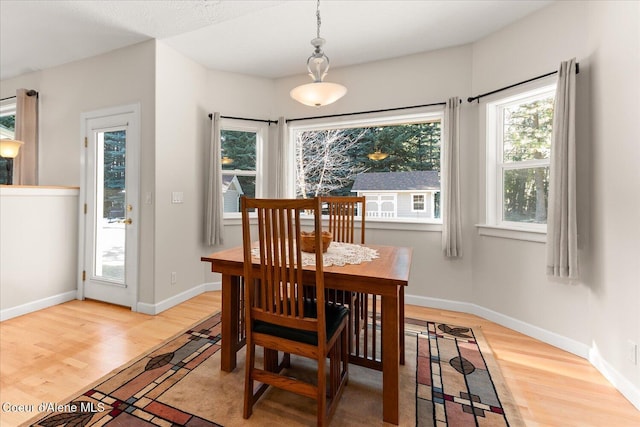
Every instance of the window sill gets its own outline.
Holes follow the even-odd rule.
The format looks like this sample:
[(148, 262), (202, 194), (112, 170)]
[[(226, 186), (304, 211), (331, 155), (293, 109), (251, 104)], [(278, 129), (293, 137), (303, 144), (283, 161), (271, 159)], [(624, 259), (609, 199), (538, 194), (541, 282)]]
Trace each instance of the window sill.
[(511, 239), (535, 242), (540, 243), (546, 243), (546, 232), (539, 230), (530, 230), (515, 228), (509, 228), (483, 224), (475, 224), (478, 230), (478, 234), (482, 236), (486, 236)]
[[(437, 232), (442, 232), (442, 223), (413, 222), (405, 220), (403, 221), (386, 221), (371, 219), (367, 219), (365, 225), (366, 229), (387, 230), (403, 230), (414, 231)], [(224, 218), (224, 226), (241, 226), (242, 222), (241, 217), (228, 217)], [(356, 222), (356, 228), (360, 227), (358, 219)], [(307, 221), (312, 224), (310, 217)], [(326, 225), (326, 220), (322, 223)]]

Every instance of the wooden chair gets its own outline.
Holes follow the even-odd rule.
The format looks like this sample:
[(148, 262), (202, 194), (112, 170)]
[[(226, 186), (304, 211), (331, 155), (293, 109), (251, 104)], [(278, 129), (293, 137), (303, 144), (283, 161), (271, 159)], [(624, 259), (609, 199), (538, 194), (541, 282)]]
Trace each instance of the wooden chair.
[[(320, 198), (323, 209), (328, 213), (329, 221), (328, 229), (333, 235), (333, 240), (339, 242), (365, 244), (366, 196), (325, 196)], [(375, 357), (374, 353), (369, 355), (366, 348), (360, 349), (360, 339), (361, 333), (367, 335), (368, 322), (367, 317), (371, 309), (376, 312), (374, 307), (377, 303), (375, 295), (370, 298), (366, 293), (355, 293), (343, 291), (327, 290), (327, 300), (350, 305), (349, 333), (349, 344), (352, 352), (359, 355)], [(399, 297), (400, 302), (399, 313), (401, 328), (400, 332), (401, 340), (401, 364), (404, 364), (404, 289), (401, 289)], [(360, 230), (359, 243), (356, 239), (356, 216), (360, 216)], [(374, 318), (372, 322), (375, 328), (376, 321)], [(358, 203), (361, 208), (358, 210)]]
[[(366, 197), (362, 196), (324, 196), (320, 198), (323, 211), (328, 214), (328, 230), (332, 233), (334, 241), (339, 242), (365, 244)], [(358, 354), (360, 341), (359, 336), (361, 330), (367, 327), (368, 298), (367, 294), (329, 289), (327, 293), (327, 300), (342, 304), (346, 304), (350, 306), (349, 321), (349, 347)], [(359, 242), (356, 239), (356, 217), (358, 213), (361, 218)], [(360, 210), (357, 209), (360, 204)]]
[[(320, 198), (323, 209), (326, 203), (329, 219), (329, 231), (332, 232), (334, 241), (349, 243), (356, 243), (365, 244), (365, 238), (366, 199), (364, 196), (327, 196)], [(359, 243), (355, 238), (355, 219), (358, 213), (361, 218)], [(358, 211), (358, 204), (360, 204), (360, 211)]]
[[(303, 292), (300, 213), (314, 213), (315, 247), (321, 248), (321, 215), (319, 199), (250, 199), (243, 197), (241, 203), (244, 257), (246, 341), (247, 348), (243, 415), (245, 419), (251, 417), (253, 405), (267, 389), (271, 385), (317, 400), (317, 425), (324, 426), (334, 411), (348, 379), (348, 344), (347, 329), (348, 309), (343, 306), (325, 302), (322, 251), (315, 251), (315, 284), (317, 297), (313, 299), (303, 298)], [(291, 366), (291, 353), (313, 359), (317, 362), (317, 378), (314, 384), (290, 377), (290, 370), (284, 376), (281, 371)], [(264, 358), (263, 369), (256, 367), (256, 346), (264, 347)], [(255, 210), (257, 217), (257, 235), (249, 222), (249, 212)], [(254, 380), (262, 383), (254, 393)], [(252, 252), (252, 246), (259, 254), (259, 260)], [(284, 352), (281, 363), (277, 352)], [(311, 279), (305, 276), (305, 284), (309, 285)], [(329, 361), (328, 372), (326, 365), (327, 357)]]

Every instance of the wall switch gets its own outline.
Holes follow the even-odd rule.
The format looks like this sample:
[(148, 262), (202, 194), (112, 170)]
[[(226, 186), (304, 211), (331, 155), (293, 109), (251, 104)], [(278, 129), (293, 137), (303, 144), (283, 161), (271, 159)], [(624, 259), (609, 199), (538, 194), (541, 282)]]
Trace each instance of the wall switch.
[(635, 365), (637, 365), (638, 361), (638, 347), (636, 343), (630, 340), (627, 340), (627, 357), (628, 361)]
[(174, 285), (177, 283), (177, 273), (175, 272), (171, 272), (171, 284)]
[(183, 203), (184, 199), (184, 196), (183, 192), (172, 192), (172, 203), (174, 204), (178, 204)]

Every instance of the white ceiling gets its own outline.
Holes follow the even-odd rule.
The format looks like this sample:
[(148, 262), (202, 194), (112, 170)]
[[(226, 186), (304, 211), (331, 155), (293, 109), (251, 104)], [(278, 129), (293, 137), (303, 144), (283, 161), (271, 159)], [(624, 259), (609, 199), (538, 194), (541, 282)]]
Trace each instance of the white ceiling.
[[(93, 56), (153, 38), (158, 39), (208, 68), (272, 78), (306, 73), (306, 60), (312, 51), (310, 40), (316, 36), (316, 0), (122, 0), (118, 1), (108, 0), (0, 0), (0, 80)], [(331, 60), (332, 67), (339, 67), (411, 54), (473, 42), (549, 4), (551, 0), (454, 0), (441, 1), (431, 0), (323, 0), (320, 5), (322, 22), (321, 36), (327, 40), (324, 50)]]

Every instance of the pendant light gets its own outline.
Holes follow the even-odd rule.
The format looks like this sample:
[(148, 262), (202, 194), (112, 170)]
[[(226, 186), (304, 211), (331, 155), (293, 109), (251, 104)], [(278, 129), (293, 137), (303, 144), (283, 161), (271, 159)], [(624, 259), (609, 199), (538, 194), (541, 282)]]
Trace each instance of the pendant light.
[(388, 157), (388, 154), (386, 153), (381, 152), (381, 150), (380, 149), (376, 149), (373, 153), (368, 154), (367, 156), (370, 160), (377, 161), (383, 160)]
[(307, 61), (307, 68), (313, 80), (312, 83), (299, 86), (290, 91), (290, 96), (295, 100), (305, 105), (318, 107), (330, 104), (343, 97), (347, 91), (346, 87), (336, 83), (324, 82), (323, 80), (329, 69), (329, 59), (322, 50), (325, 40), (320, 37), (320, 28), (321, 22), (319, 6), (321, 1), (318, 0), (316, 13), (317, 23), (317, 37), (310, 41), (315, 50)]

